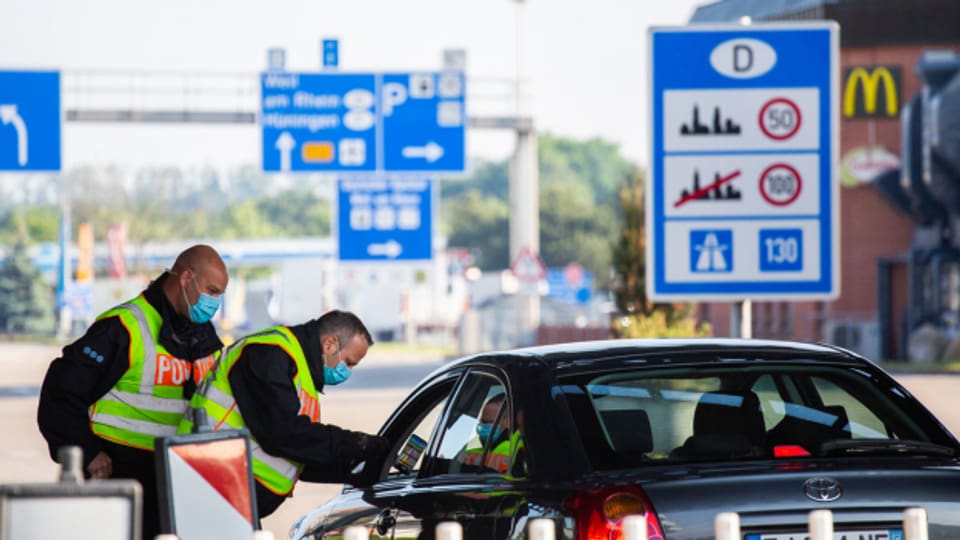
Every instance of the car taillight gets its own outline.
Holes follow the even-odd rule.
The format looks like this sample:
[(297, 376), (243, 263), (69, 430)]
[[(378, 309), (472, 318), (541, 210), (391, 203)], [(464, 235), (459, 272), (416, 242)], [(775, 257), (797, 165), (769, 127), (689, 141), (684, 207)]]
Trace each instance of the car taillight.
[(801, 446), (795, 445), (779, 445), (774, 447), (774, 457), (779, 458), (802, 457), (807, 457), (811, 456), (811, 453)]
[(575, 521), (576, 539), (581, 540), (619, 540), (623, 538), (622, 522), (625, 517), (631, 515), (642, 515), (647, 522), (648, 540), (663, 540), (663, 533), (652, 505), (641, 488), (632, 486), (613, 486), (577, 492), (568, 497), (564, 502), (565, 508), (573, 514)]

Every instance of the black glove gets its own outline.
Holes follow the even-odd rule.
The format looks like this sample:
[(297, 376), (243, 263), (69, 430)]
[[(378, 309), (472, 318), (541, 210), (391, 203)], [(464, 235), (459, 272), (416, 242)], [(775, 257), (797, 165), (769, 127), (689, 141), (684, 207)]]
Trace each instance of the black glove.
[(371, 435), (360, 433), (358, 438), (359, 454), (352, 464), (350, 483), (358, 487), (367, 487), (379, 480), (379, 476), (385, 465), (384, 461), (390, 449), (390, 443), (386, 438), (375, 435)]

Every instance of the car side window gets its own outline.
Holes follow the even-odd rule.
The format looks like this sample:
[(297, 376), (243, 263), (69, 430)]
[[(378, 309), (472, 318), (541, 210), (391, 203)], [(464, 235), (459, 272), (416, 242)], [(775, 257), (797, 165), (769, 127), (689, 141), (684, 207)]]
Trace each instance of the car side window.
[(515, 425), (511, 401), (502, 382), (492, 374), (481, 372), (471, 372), (465, 379), (444, 424), (433, 463), (428, 469), (428, 475), (447, 474), (511, 474), (511, 465), (519, 462), (517, 454), (520, 446), (519, 435), (514, 429)]
[[(387, 456), (380, 478), (383, 479), (385, 475), (394, 476), (416, 475), (421, 466), (426, 447), (431, 444), (437, 430), (437, 424), (450, 400), (454, 389), (460, 376), (460, 372), (454, 371), (435, 381), (395, 412), (393, 418), (383, 429), (381, 434), (394, 443), (393, 452)], [(416, 437), (421, 440), (410, 449), (410, 439)]]
[[(429, 441), (435, 426), (440, 417), (448, 400), (444, 399), (434, 405), (430, 411), (425, 415), (407, 437), (408, 445), (410, 439), (414, 436), (418, 437), (424, 444)], [(410, 455), (410, 450), (408, 446), (405, 446), (401, 453), (406, 450), (409, 454), (399, 456), (393, 462), (390, 472), (391, 475), (415, 475), (419, 472), (424, 458), (422, 448)], [(398, 463), (403, 465), (398, 467)]]

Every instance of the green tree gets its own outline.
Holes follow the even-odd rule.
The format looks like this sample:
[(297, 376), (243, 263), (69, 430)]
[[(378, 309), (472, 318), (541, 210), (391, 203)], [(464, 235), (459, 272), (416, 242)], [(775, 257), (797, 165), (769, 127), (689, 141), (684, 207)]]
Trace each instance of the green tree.
[(476, 265), (483, 270), (493, 270), (506, 268), (510, 265), (508, 249), (509, 229), (508, 223), (509, 209), (507, 203), (495, 197), (487, 197), (474, 189), (444, 204), (443, 211), (447, 227), (448, 245), (456, 247), (466, 247), (473, 253)]
[(15, 333), (53, 331), (53, 297), (50, 289), (44, 282), (41, 272), (33, 264), (29, 258), (25, 239), (23, 236), (15, 242), (0, 268), (0, 332)]
[(577, 186), (572, 184), (554, 184), (541, 190), (540, 199), (540, 252), (545, 264), (550, 267), (564, 266), (572, 262), (578, 262), (593, 273), (596, 283), (602, 287), (608, 285), (611, 260), (610, 242), (619, 233), (616, 212), (608, 205), (598, 205), (578, 194)]
[(329, 235), (331, 231), (331, 204), (329, 200), (321, 198), (311, 192), (290, 190), (286, 192), (257, 200), (257, 208), (264, 218), (274, 225), (279, 232), (285, 236), (295, 237), (310, 236), (322, 236)]
[(25, 229), (21, 232), (27, 237), (40, 242), (52, 242), (58, 239), (59, 210), (56, 206), (46, 206), (34, 206), (15, 208), (6, 214), (0, 217), (0, 245), (10, 245), (16, 242), (21, 237), (20, 224)]
[(502, 201), (508, 201), (509, 195), (510, 159), (496, 162), (481, 160), (477, 163), (469, 177), (465, 179), (445, 179), (441, 185), (441, 196), (443, 200), (448, 200), (458, 198), (471, 191), (478, 191), (486, 196), (496, 198)]
[(598, 204), (615, 204), (618, 189), (633, 172), (635, 165), (622, 157), (617, 145), (597, 138), (582, 141), (545, 134), (538, 138), (538, 154), (541, 184), (545, 188), (558, 184), (578, 186), (578, 194)]
[[(592, 271), (599, 285), (605, 286), (609, 279), (610, 259), (609, 245), (617, 236), (616, 188), (628, 177), (634, 166), (620, 155), (616, 145), (595, 138), (584, 142), (544, 133), (538, 140), (538, 151), (540, 182), (540, 254), (548, 266), (562, 266), (576, 261)], [(444, 181), (442, 189), (444, 231), (451, 246), (468, 248), (482, 255), (484, 269), (506, 268), (510, 264), (508, 248), (509, 219), (480, 209), (502, 208), (508, 210), (510, 159), (499, 162), (480, 162), (470, 179), (463, 181)]]
[(646, 265), (645, 255), (646, 237), (643, 187), (644, 181), (642, 173), (638, 170), (628, 183), (620, 189), (619, 198), (623, 221), (620, 235), (612, 249), (612, 256), (615, 279), (612, 287), (616, 306), (621, 313), (648, 315), (652, 310), (652, 306), (647, 297), (645, 285)]
[(643, 187), (644, 181), (642, 173), (638, 170), (620, 191), (620, 202), (623, 219), (622, 229), (619, 238), (612, 247), (612, 256), (615, 275), (613, 287), (615, 302), (621, 315), (613, 321), (612, 328), (614, 335), (621, 338), (656, 337), (688, 337), (708, 335), (712, 332), (709, 325), (700, 325), (693, 317), (693, 306), (686, 303), (653, 303), (647, 295), (645, 279), (646, 273), (646, 242), (645, 207)]

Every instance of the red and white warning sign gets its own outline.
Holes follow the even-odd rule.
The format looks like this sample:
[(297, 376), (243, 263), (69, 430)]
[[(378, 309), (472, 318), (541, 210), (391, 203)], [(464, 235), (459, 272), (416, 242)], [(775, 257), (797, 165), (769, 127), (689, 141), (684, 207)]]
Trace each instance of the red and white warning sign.
[(778, 97), (766, 102), (761, 108), (759, 115), (759, 124), (762, 131), (766, 136), (774, 140), (781, 141), (791, 138), (799, 131), (802, 119), (801, 110), (795, 102), (788, 98)]
[(249, 440), (244, 430), (226, 430), (213, 433), (204, 433), (167, 437), (158, 441), (157, 456), (162, 474), (158, 480), (163, 487), (160, 499), (161, 522), (165, 531), (175, 534), (182, 540), (205, 540), (249, 538), (258, 527), (255, 495), (249, 450)]
[(759, 187), (762, 197), (769, 203), (776, 206), (787, 206), (796, 200), (800, 195), (802, 183), (800, 174), (795, 167), (785, 163), (776, 163), (766, 168), (760, 176)]
[(519, 252), (511, 265), (511, 270), (519, 282), (529, 283), (539, 281), (546, 278), (546, 268), (541, 258), (530, 250), (526, 245)]

